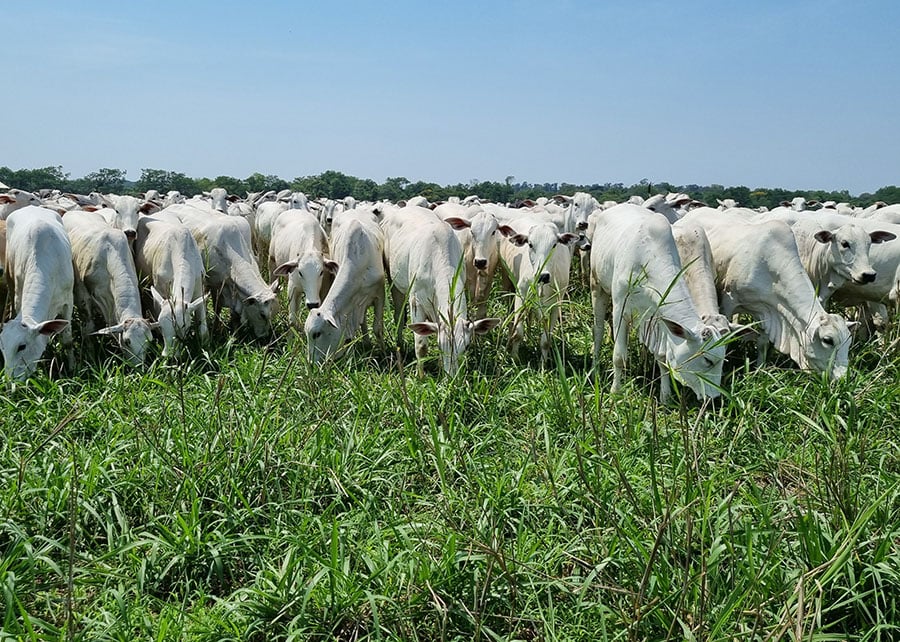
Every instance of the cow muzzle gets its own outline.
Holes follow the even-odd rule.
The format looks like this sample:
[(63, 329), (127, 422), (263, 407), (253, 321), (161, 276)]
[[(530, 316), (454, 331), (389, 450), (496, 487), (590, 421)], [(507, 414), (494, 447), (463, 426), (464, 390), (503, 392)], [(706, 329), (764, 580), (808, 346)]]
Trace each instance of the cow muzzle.
[(132, 229), (123, 230), (125, 235), (128, 240), (134, 240), (136, 237), (136, 230)]
[(576, 228), (579, 230), (586, 230), (588, 227), (588, 222), (586, 221), (582, 221), (577, 223)]
[(320, 306), (320, 302), (306, 302), (306, 307), (310, 310), (317, 308)]
[(474, 261), (474, 265), (476, 269), (481, 270), (485, 269), (488, 262), (486, 258), (476, 258)]
[(863, 284), (871, 283), (875, 281), (877, 276), (877, 272), (871, 271), (873, 272), (864, 272), (858, 281), (858, 283)]
[(548, 284), (550, 281), (550, 274), (547, 272), (542, 272), (538, 278), (538, 282), (541, 284)]

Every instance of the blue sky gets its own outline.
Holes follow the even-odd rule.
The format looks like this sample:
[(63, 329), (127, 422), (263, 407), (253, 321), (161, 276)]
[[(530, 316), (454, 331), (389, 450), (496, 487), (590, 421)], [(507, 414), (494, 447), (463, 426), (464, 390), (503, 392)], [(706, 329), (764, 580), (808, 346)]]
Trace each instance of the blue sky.
[(0, 61), (9, 81), (0, 110), (3, 135), (0, 163), (14, 169), (59, 165), (76, 177), (103, 167), (124, 168), (136, 180), (143, 168), (175, 170), (193, 177), (227, 175), (243, 178), (256, 171), (289, 179), (331, 169), (379, 181), (394, 175), (444, 184), (480, 180), (587, 183), (655, 181), (812, 189), (848, 189), (854, 194), (900, 183), (900, 87), (898, 83), (900, 2), (806, 0), (613, 2), (572, 0), (472, 2), (268, 2), (193, 1), (119, 2), (16, 2), (5, 5)]

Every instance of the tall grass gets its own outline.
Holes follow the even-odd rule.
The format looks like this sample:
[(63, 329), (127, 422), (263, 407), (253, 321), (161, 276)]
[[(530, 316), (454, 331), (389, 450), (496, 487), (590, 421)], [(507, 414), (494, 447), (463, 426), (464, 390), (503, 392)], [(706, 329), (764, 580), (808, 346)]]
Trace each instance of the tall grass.
[(416, 376), (408, 333), (404, 350), (382, 354), (356, 345), (346, 359), (313, 369), (305, 360), (302, 340), (286, 337), (267, 348), (219, 337), (209, 355), (179, 365), (157, 362), (140, 372), (94, 360), (66, 379), (40, 376), (28, 385), (2, 391), (0, 458), (0, 639), (169, 640), (471, 640), (892, 640), (900, 636), (900, 352), (892, 342), (857, 347), (850, 376), (832, 386), (781, 361), (755, 371), (740, 346), (732, 346), (724, 400), (702, 406), (687, 396), (668, 408), (655, 403), (655, 372), (633, 342), (626, 390), (612, 396), (606, 372), (590, 375), (590, 306), (585, 293), (577, 290), (567, 304), (552, 363), (541, 367), (536, 333), (528, 335), (516, 362), (506, 355), (503, 331), (476, 342), (457, 377), (442, 377), (435, 349), (424, 379)]

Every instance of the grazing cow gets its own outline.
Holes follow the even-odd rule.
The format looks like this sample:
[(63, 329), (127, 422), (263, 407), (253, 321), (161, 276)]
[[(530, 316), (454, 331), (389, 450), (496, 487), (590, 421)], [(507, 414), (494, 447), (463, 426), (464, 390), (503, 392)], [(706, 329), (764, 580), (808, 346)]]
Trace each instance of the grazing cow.
[(707, 236), (702, 227), (695, 223), (687, 221), (677, 226), (673, 226), (672, 232), (684, 274), (684, 280), (694, 302), (696, 310), (704, 324), (715, 327), (723, 336), (731, 330), (731, 326), (726, 317), (720, 312), (716, 287), (712, 253)]
[(509, 224), (498, 228), (507, 239), (499, 246), (504, 269), (504, 283), (508, 290), (514, 292), (513, 321), (510, 329), (509, 350), (515, 358), (518, 354), (519, 346), (524, 337), (526, 317), (541, 328), (540, 346), (542, 361), (548, 361), (550, 354), (550, 338), (560, 316), (560, 308), (568, 285), (572, 255), (571, 246), (579, 238), (573, 233), (560, 233), (556, 225), (538, 214), (511, 219)]
[(32, 205), (24, 207), (12, 213), (7, 220), (7, 266), (9, 281), (13, 284), (15, 317), (5, 323), (0, 334), (0, 348), (4, 361), (4, 374), (15, 380), (23, 380), (32, 374), (52, 335), (60, 332), (69, 365), (73, 366), (72, 333), (70, 324), (73, 308), (73, 292), (74, 276), (70, 243), (59, 215), (48, 209)]
[(305, 329), (310, 360), (318, 362), (330, 355), (336, 354), (344, 343), (353, 338), (365, 323), (366, 310), (373, 307), (373, 330), (379, 346), (383, 348), (383, 314), (385, 294), (384, 288), (385, 278), (383, 260), (384, 239), (382, 229), (372, 217), (342, 214), (340, 224), (333, 228), (331, 249), (337, 273), (334, 281), (321, 306), (311, 311), (305, 322)]
[(468, 315), (462, 247), (450, 227), (427, 209), (416, 206), (385, 212), (382, 224), (386, 236), (385, 249), (391, 282), (391, 292), (396, 318), (402, 310), (404, 298), (408, 299), (410, 327), (415, 334), (415, 347), (419, 376), (424, 374), (423, 360), (427, 355), (427, 335), (436, 334), (445, 372), (453, 376), (458, 370), (459, 364), (474, 335), (486, 333), (500, 323), (499, 319), (491, 318), (469, 321)]
[(728, 317), (741, 312), (749, 314), (761, 324), (764, 334), (760, 336), (758, 362), (763, 364), (769, 342), (780, 352), (787, 354), (804, 370), (810, 369), (825, 373), (830, 379), (839, 379), (847, 373), (850, 336), (845, 319), (839, 315), (826, 313), (801, 262), (796, 242), (789, 226), (781, 221), (774, 220), (755, 223), (736, 210), (720, 211), (710, 208), (699, 208), (688, 213), (677, 225), (690, 221), (702, 226), (706, 232), (712, 252), (722, 313)]
[(250, 227), (246, 219), (213, 212), (208, 209), (199, 209), (187, 203), (168, 207), (156, 217), (173, 216), (189, 228), (205, 261), (207, 289), (213, 298), (216, 314), (223, 307), (230, 308), (232, 326), (246, 325), (256, 338), (262, 339), (270, 336), (272, 315), (276, 304), (277, 281), (268, 286), (262, 278), (250, 244)]
[(641, 323), (641, 340), (655, 357), (660, 369), (660, 400), (664, 403), (669, 400), (671, 389), (668, 372), (702, 398), (714, 398), (719, 395), (725, 350), (719, 330), (701, 320), (682, 273), (682, 268), (671, 226), (664, 216), (634, 204), (622, 204), (605, 211), (594, 220), (591, 259), (591, 288), (594, 317), (593, 334), (593, 355), (595, 369), (598, 365), (608, 312), (611, 306), (613, 342), (613, 393), (621, 390), (627, 355), (627, 341), (631, 323), (636, 317)]
[(201, 253), (189, 229), (171, 216), (164, 219), (147, 216), (139, 218), (134, 250), (136, 266), (142, 281), (149, 281), (157, 322), (163, 337), (163, 356), (168, 357), (174, 352), (178, 343), (185, 341), (191, 328), (196, 326), (201, 343), (205, 343), (208, 338), (208, 329), (206, 315), (206, 296), (203, 291), (204, 268)]
[(268, 267), (271, 275), (287, 277), (288, 314), (290, 323), (299, 329), (301, 322), (300, 309), (301, 291), (305, 296), (305, 307), (310, 310), (319, 306), (330, 284), (330, 277), (337, 272), (337, 264), (328, 258), (329, 250), (324, 230), (315, 216), (305, 209), (287, 209), (279, 215), (271, 229), (271, 242), (268, 252)]
[(102, 316), (105, 326), (95, 333), (115, 336), (131, 365), (138, 366), (143, 363), (147, 348), (153, 341), (151, 324), (143, 318), (137, 274), (128, 239), (123, 231), (110, 227), (98, 213), (73, 210), (64, 215), (63, 224), (70, 240), (75, 277), (74, 298), (84, 317), (84, 326), (87, 333), (94, 332), (96, 315)]

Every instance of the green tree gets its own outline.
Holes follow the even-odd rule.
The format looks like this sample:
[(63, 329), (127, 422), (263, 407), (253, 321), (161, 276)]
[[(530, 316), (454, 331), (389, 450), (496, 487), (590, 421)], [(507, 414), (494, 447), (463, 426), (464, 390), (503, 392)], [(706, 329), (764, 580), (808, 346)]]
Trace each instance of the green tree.
[(156, 169), (142, 169), (141, 177), (137, 182), (135, 186), (136, 190), (142, 193), (154, 188), (164, 195), (167, 191), (176, 190), (187, 196), (193, 196), (197, 194), (201, 191), (194, 179), (188, 177), (182, 173)]

